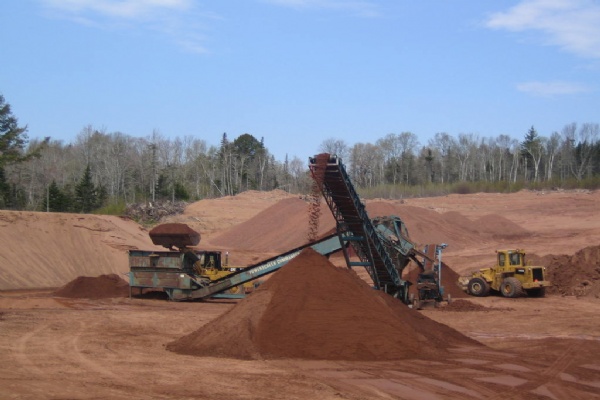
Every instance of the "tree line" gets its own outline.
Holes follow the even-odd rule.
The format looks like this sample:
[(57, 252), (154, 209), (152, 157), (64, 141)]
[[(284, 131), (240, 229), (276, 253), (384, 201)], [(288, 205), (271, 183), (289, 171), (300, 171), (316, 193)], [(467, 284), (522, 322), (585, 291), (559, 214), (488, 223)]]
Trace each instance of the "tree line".
[[(263, 140), (246, 133), (232, 139), (223, 132), (218, 146), (209, 145), (205, 140), (191, 136), (167, 138), (157, 131), (144, 138), (87, 126), (68, 144), (50, 137), (28, 140), (26, 127), (20, 127), (8, 104), (0, 94), (0, 209), (87, 212), (111, 205), (176, 200), (190, 201), (231, 195), (248, 190), (266, 191), (280, 189), (293, 193), (305, 194), (310, 192), (311, 182), (306, 161), (295, 157), (277, 161), (270, 152)], [(547, 137), (539, 135), (533, 126), (527, 129), (521, 141), (504, 134), (494, 137), (480, 137), (474, 134), (459, 134), (456, 138), (447, 133), (438, 133), (426, 143), (421, 143), (417, 135), (410, 132), (390, 133), (374, 141), (350, 145), (342, 139), (329, 138), (320, 143), (318, 151), (336, 154), (342, 158), (357, 189), (364, 194), (381, 192), (396, 198), (413, 187), (434, 187), (447, 192), (452, 185), (487, 184), (492, 190), (505, 191), (509, 186), (558, 187), (600, 187), (600, 129), (598, 123), (571, 123)]]

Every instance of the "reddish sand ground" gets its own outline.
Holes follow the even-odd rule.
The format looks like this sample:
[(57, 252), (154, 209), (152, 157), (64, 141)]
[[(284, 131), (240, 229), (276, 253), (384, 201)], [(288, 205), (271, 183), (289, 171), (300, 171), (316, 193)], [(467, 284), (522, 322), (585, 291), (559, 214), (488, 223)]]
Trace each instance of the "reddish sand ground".
[[(366, 202), (370, 216), (396, 214), (406, 222), (412, 238), (419, 243), (445, 242), (449, 245), (442, 258), (457, 275), (494, 263), (494, 249), (517, 247), (527, 250), (533, 260), (546, 266), (556, 286), (546, 298), (467, 297), (439, 309), (427, 307), (418, 312), (382, 301), (381, 308), (368, 308), (377, 303), (359, 289), (361, 281), (327, 275), (314, 281), (322, 271), (287, 277), (279, 271), (259, 290), (238, 305), (232, 301), (181, 303), (125, 296), (123, 282), (128, 268), (126, 249), (154, 248), (145, 229), (126, 219), (101, 216), (0, 211), (0, 393), (0, 398), (47, 399), (227, 398), (240, 399), (368, 399), (372, 398), (415, 399), (600, 399), (600, 192), (533, 192), (525, 191), (514, 194), (473, 194), (397, 201), (375, 200)], [(229, 251), (233, 264), (244, 265), (305, 243), (308, 229), (307, 204), (299, 198), (276, 190), (268, 193), (250, 192), (238, 196), (197, 202), (170, 222), (185, 222), (202, 233), (201, 248)], [(246, 350), (252, 347), (257, 351), (242, 361), (235, 351), (225, 358), (217, 349)], [(333, 228), (333, 220), (324, 206), (320, 232)], [(184, 345), (177, 352), (169, 351), (176, 343)], [(304, 265), (316, 267), (321, 261), (311, 260)], [(254, 318), (255, 325), (246, 325), (245, 318)], [(344, 297), (356, 291), (356, 299)], [(331, 257), (336, 266), (342, 259)], [(444, 343), (437, 335), (451, 339)], [(359, 350), (364, 336), (364, 352)]]

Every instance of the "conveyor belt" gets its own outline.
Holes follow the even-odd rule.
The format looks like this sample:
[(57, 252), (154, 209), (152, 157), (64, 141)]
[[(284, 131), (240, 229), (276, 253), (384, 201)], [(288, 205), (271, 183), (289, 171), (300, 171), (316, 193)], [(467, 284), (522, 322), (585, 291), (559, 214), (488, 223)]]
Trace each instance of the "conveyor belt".
[(345, 246), (344, 252), (348, 266), (364, 266), (373, 280), (375, 288), (404, 299), (407, 295), (408, 282), (402, 280), (382, 242), (379, 237), (366, 211), (347, 174), (344, 166), (337, 156), (323, 153), (309, 159), (309, 166), (313, 177), (320, 186), (323, 195), (336, 220), (338, 232), (343, 236), (343, 240), (349, 242), (360, 260), (352, 262)]

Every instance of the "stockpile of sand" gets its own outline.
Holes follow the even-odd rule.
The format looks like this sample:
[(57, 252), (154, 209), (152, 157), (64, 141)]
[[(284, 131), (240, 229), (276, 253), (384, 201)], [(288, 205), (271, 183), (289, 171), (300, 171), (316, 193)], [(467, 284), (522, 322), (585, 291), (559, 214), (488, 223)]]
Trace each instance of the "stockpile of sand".
[(426, 208), (412, 206), (393, 201), (380, 200), (367, 202), (367, 210), (370, 217), (379, 216), (396, 215), (400, 217), (406, 225), (411, 239), (418, 244), (439, 243), (446, 243), (450, 245), (449, 250), (463, 249), (475, 242), (503, 240), (513, 240), (530, 234), (526, 229), (502, 216), (495, 214), (489, 214), (473, 220), (458, 212), (454, 211), (442, 213)]
[(250, 359), (266, 359), (289, 358), (342, 360), (389, 360), (416, 357), (423, 358), (438, 357), (451, 346), (479, 344), (454, 330), (434, 321), (409, 308), (390, 296), (372, 289), (350, 270), (335, 267), (323, 256), (308, 248), (274, 275), (256, 291), (225, 314), (196, 331), (169, 344), (166, 349), (182, 354)]
[[(308, 242), (308, 203), (297, 197), (283, 199), (250, 219), (230, 229), (226, 232), (210, 240), (212, 245), (225, 247), (232, 246), (237, 249), (251, 249), (255, 251), (283, 252), (295, 248)], [(335, 222), (327, 206), (323, 204), (318, 235), (321, 236), (335, 227)]]
[(121, 297), (125, 297), (129, 295), (129, 284), (116, 274), (108, 274), (95, 277), (78, 277), (54, 292), (54, 296), (70, 298), (82, 298), (95, 299)]
[(233, 196), (227, 196), (210, 199), (205, 199), (189, 204), (185, 209), (183, 214), (170, 216), (166, 218), (161, 222), (185, 223), (195, 230), (201, 233), (204, 241), (212, 239), (213, 234), (221, 234), (223, 230), (237, 225), (253, 217), (270, 206), (275, 204), (283, 199), (291, 197), (296, 197), (282, 190), (262, 191), (248, 190)]
[(550, 280), (553, 286), (549, 290), (550, 293), (558, 293), (564, 295), (586, 296), (591, 297), (600, 298), (600, 245), (585, 247), (572, 255), (548, 255), (541, 257), (534, 255), (529, 255), (529, 263), (533, 265), (541, 265), (546, 267), (546, 279)]
[(472, 230), (466, 229), (462, 226), (458, 226), (450, 223), (445, 220), (442, 214), (432, 210), (424, 208), (411, 206), (395, 202), (381, 200), (368, 202), (366, 207), (370, 217), (395, 215), (401, 218), (406, 225), (411, 240), (417, 244), (422, 245), (432, 243), (448, 243), (453, 248), (460, 248), (464, 242), (472, 240), (476, 237)]
[(162, 249), (153, 245), (145, 229), (131, 219), (114, 216), (82, 214), (8, 211), (0, 210), (0, 242), (3, 246), (0, 250), (0, 290), (35, 288), (56, 288), (80, 276), (97, 276), (101, 274), (120, 274), (128, 271), (128, 249)]
[[(475, 242), (505, 240), (511, 240), (530, 234), (526, 229), (499, 215), (492, 214), (484, 216), (476, 220), (472, 220), (457, 212), (439, 213), (430, 209), (403, 204), (399, 201), (379, 200), (366, 201), (366, 209), (370, 218), (394, 215), (400, 217), (407, 226), (411, 240), (420, 246), (430, 243), (446, 243), (450, 245), (449, 252), (469, 247)], [(210, 239), (211, 245), (225, 248), (250, 249), (259, 252), (283, 252), (307, 243), (309, 214), (308, 203), (297, 197), (289, 197), (281, 200), (247, 220)], [(318, 235), (322, 235), (335, 227), (335, 222), (329, 207), (322, 201)]]

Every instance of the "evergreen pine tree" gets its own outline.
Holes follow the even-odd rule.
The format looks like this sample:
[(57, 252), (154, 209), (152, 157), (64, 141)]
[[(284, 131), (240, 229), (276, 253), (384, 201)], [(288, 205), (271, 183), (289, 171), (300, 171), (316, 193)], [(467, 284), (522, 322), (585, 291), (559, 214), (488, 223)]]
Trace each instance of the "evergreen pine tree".
[(98, 202), (98, 195), (97, 190), (92, 181), (91, 170), (90, 166), (88, 165), (80, 182), (75, 188), (75, 203), (76, 211), (83, 213), (88, 213), (97, 208)]
[(0, 209), (4, 209), (10, 207), (10, 186), (7, 181), (5, 175), (4, 169), (0, 165)]
[(0, 94), (0, 167), (11, 164), (24, 161), (37, 154), (24, 155), (23, 152), (28, 141), (26, 132), (28, 127), (19, 127), (17, 119), (11, 112), (10, 104), (6, 103), (4, 97)]
[(158, 178), (156, 188), (156, 194), (157, 199), (164, 200), (168, 199), (171, 197), (171, 193), (169, 187), (169, 186), (166, 175), (161, 173)]
[(174, 195), (176, 200), (179, 200), (188, 201), (190, 197), (185, 187), (182, 183), (176, 182), (175, 184), (174, 191)]
[(43, 211), (56, 212), (69, 212), (71, 207), (69, 195), (63, 192), (58, 186), (54, 180), (53, 180), (48, 189), (47, 195), (43, 202)]

